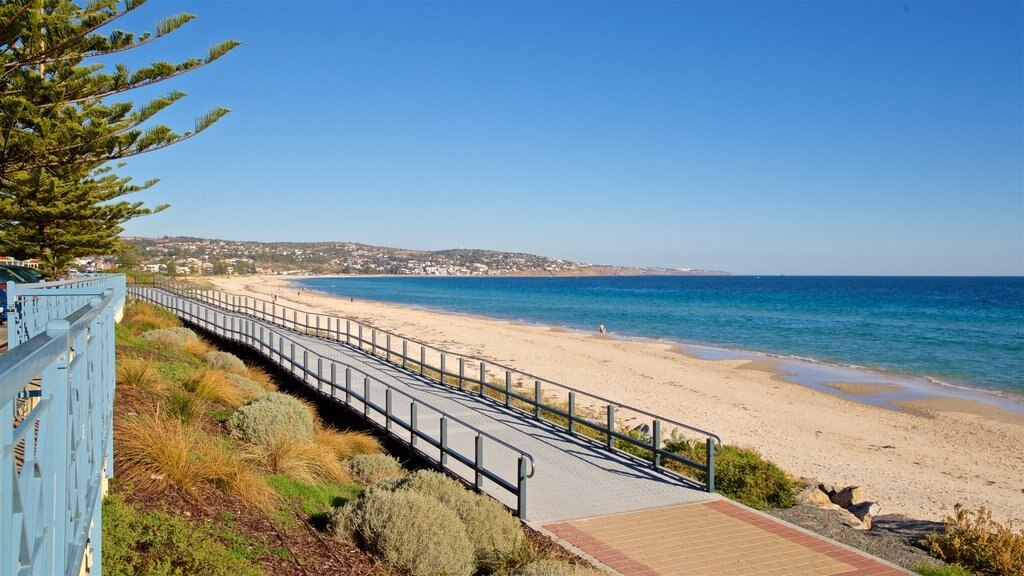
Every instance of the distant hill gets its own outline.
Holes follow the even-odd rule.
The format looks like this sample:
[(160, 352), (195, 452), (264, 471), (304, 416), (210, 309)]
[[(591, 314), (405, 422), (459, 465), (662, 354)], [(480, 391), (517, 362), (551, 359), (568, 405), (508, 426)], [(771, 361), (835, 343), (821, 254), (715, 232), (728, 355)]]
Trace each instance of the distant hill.
[(180, 269), (188, 268), (191, 273), (253, 272), (270, 273), (441, 275), (724, 275), (724, 272), (688, 269), (625, 267), (588, 264), (522, 253), (511, 253), (477, 249), (457, 249), (426, 251), (374, 246), (350, 242), (261, 242), (179, 237), (146, 238), (140, 237), (122, 237), (126, 244), (133, 246), (143, 264), (154, 266), (167, 265)]

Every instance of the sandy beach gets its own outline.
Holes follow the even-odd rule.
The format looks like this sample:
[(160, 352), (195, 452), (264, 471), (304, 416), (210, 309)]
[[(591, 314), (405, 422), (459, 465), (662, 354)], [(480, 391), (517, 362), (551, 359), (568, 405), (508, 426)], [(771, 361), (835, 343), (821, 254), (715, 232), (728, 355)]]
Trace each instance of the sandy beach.
[[(882, 505), (882, 514), (899, 513), (922, 519), (941, 520), (958, 502), (973, 508), (986, 505), (999, 520), (1024, 519), (1024, 416), (968, 401), (937, 398), (903, 403), (905, 410), (896, 411), (865, 404), (782, 380), (768, 361), (732, 360), (704, 360), (685, 355), (673, 345), (622, 340), (599, 334), (583, 334), (557, 329), (334, 297), (305, 291), (299, 296), (287, 277), (251, 276), (212, 279), (223, 290), (266, 297), (275, 293), (279, 301), (303, 309), (331, 312), (427, 342), (438, 347), (491, 360), (718, 433), (726, 443), (756, 449), (791, 474), (837, 485), (860, 485)], [(835, 388), (853, 390), (841, 382)]]

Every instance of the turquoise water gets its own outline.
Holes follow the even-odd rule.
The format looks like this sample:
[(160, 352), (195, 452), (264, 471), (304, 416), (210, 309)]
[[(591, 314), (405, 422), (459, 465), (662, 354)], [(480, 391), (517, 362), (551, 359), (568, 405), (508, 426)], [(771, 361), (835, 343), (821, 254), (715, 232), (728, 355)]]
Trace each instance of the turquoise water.
[(303, 286), (330, 294), (591, 331), (603, 323), (611, 334), (810, 359), (819, 362), (884, 371), (891, 374), (923, 377), (946, 384), (1024, 395), (1024, 278), (904, 277), (721, 277), (665, 276), (655, 277), (371, 277), (304, 279)]

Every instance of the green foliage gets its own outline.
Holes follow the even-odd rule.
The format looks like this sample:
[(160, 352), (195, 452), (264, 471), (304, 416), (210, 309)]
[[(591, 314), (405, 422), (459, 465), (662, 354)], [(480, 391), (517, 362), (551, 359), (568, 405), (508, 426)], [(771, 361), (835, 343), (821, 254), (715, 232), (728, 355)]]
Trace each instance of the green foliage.
[(267, 387), (256, 381), (235, 373), (229, 373), (226, 378), (245, 396), (249, 398), (256, 398), (269, 392)]
[(162, 403), (161, 407), (165, 414), (176, 418), (183, 424), (190, 424), (194, 422), (202, 407), (202, 402), (196, 397), (190, 394), (179, 392), (171, 392)]
[(335, 482), (327, 482), (307, 483), (283, 474), (275, 474), (267, 477), (267, 481), (271, 487), (284, 501), (297, 503), (300, 510), (309, 516), (314, 525), (321, 528), (325, 527), (329, 512), (357, 498), (362, 491), (354, 484)]
[(473, 546), (477, 562), (482, 563), (492, 556), (506, 554), (514, 549), (522, 537), (522, 532), (518, 521), (497, 501), (487, 496), (470, 491), (463, 484), (448, 476), (431, 470), (420, 470), (397, 482), (392, 490), (399, 491), (412, 491), (437, 499), (446, 507), (454, 511), (466, 527), (466, 531)]
[(923, 576), (975, 576), (973, 572), (967, 570), (959, 566), (953, 565), (938, 567), (932, 566), (925, 564), (918, 564), (911, 567), (911, 570)]
[(257, 444), (267, 442), (272, 438), (290, 436), (307, 442), (312, 440), (314, 429), (314, 422), (308, 408), (296, 398), (283, 393), (269, 393), (254, 400), (236, 411), (228, 421), (228, 428), (233, 436), (250, 443)]
[(213, 367), (230, 372), (243, 373), (247, 370), (243, 361), (236, 356), (227, 352), (217, 351), (211, 351), (204, 355), (204, 360)]
[[(785, 508), (792, 507), (795, 503), (795, 493), (799, 485), (776, 465), (766, 460), (759, 454), (752, 450), (726, 445), (717, 451), (715, 459), (715, 491), (755, 509)], [(705, 444), (693, 441), (679, 440), (666, 443), (665, 449), (702, 464), (706, 463), (706, 449)], [(666, 463), (666, 465), (689, 475), (694, 473), (693, 469), (676, 463)], [(697, 470), (696, 479), (701, 482), (706, 482), (707, 474)]]
[(107, 497), (103, 503), (103, 561), (104, 573), (113, 576), (133, 576), (139, 574), (159, 576), (185, 576), (195, 574), (214, 576), (257, 576), (263, 574), (258, 564), (252, 562), (244, 555), (226, 548), (211, 531), (159, 512), (139, 513), (115, 495)]
[(346, 463), (349, 473), (364, 484), (373, 484), (386, 480), (405, 477), (408, 473), (397, 459), (387, 454), (361, 454), (353, 457)]
[[(166, 126), (147, 126), (147, 120), (185, 96), (176, 90), (138, 106), (120, 96), (127, 91), (154, 84), (211, 63), (238, 44), (230, 41), (213, 46), (206, 58), (190, 58), (178, 64), (160, 62), (132, 71), (122, 64), (105, 67), (88, 60), (132, 49), (169, 33), (192, 19), (186, 14), (163, 20), (155, 37), (148, 33), (139, 35), (116, 30), (99, 34), (104, 25), (144, 4), (140, 1), (98, 0), (87, 2), (68, 0), (9, 0), (0, 5), (0, 136), (0, 234), (0, 251), (20, 259), (40, 257), (49, 276), (60, 275), (74, 256), (116, 252), (123, 222), (160, 211), (167, 206), (146, 207), (143, 203), (118, 199), (153, 186), (155, 180), (133, 185), (131, 178), (115, 176), (113, 161), (166, 147), (203, 131), (227, 112), (220, 107), (198, 118), (194, 131), (178, 135)], [(104, 100), (115, 95), (118, 102)]]
[(983, 506), (974, 513), (958, 503), (954, 509), (954, 515), (945, 518), (943, 534), (930, 534), (922, 543), (932, 555), (947, 562), (959, 565), (986, 576), (1024, 576), (1024, 531), (1015, 530), (1013, 522), (1003, 525), (993, 520), (990, 512)]
[(382, 491), (365, 493), (363, 498), (347, 504), (331, 513), (329, 524), (335, 536), (351, 540), (389, 565), (407, 570), (415, 576), (445, 574), (451, 576), (469, 576), (474, 570), (473, 548), (464, 525), (455, 513), (435, 498), (409, 491)]

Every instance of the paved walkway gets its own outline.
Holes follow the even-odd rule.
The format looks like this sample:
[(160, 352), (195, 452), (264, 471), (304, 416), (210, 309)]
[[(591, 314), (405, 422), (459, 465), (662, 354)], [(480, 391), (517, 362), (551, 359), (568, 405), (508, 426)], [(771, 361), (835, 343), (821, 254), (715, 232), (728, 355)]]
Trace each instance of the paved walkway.
[[(442, 411), (533, 456), (537, 471), (528, 481), (525, 519), (533, 526), (540, 526), (622, 574), (731, 574), (854, 575), (903, 573), (860, 553), (850, 551), (770, 517), (763, 516), (715, 495), (700, 491), (693, 484), (653, 470), (642, 463), (487, 398), (437, 383), (341, 343), (294, 332), (252, 318), (225, 312), (213, 306), (159, 292), (165, 303), (180, 313), (226, 326), (244, 319), (262, 329), (262, 352), (274, 362), (281, 350), (289, 356), (294, 343), (298, 362), (306, 361), (305, 370), (296, 365), (291, 372), (323, 394), (332, 394), (329, 386), (315, 384), (317, 377), (329, 382), (333, 363), (336, 387), (333, 396), (344, 403), (345, 376), (348, 372), (352, 389), (378, 406), (385, 406), (387, 389), (391, 387), (392, 414), (409, 423), (411, 401), (417, 401), (416, 427), (433, 438), (439, 438)], [(486, 468), (514, 483), (519, 453), (489, 439), (483, 451)], [(477, 431), (449, 420), (447, 443), (472, 458)], [(515, 509), (515, 496), (492, 481), (484, 481), (483, 490)], [(472, 481), (472, 468), (449, 461), (452, 471)], [(365, 412), (364, 404), (353, 396), (347, 403), (354, 411)], [(437, 461), (438, 450), (420, 445), (418, 450)], [(371, 417), (383, 426), (384, 418), (370, 411)]]

